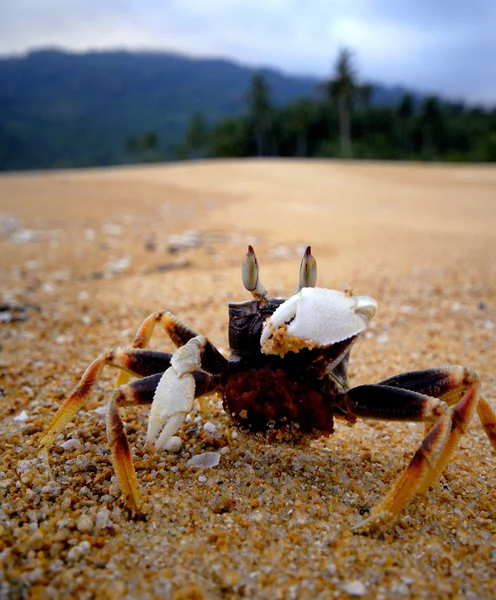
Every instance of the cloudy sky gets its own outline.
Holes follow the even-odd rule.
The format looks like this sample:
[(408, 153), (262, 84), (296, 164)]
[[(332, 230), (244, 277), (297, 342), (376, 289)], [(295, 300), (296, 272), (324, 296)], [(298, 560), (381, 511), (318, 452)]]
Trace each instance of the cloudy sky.
[(426, 92), (436, 92), (455, 99), (459, 98), (496, 105), (496, 0), (163, 0), (0, 0), (0, 55), (24, 53), (28, 49), (52, 46), (81, 51), (92, 49), (115, 49), (172, 50), (197, 56), (220, 56), (234, 59), (245, 64), (271, 66), (291, 73), (327, 76), (338, 48), (346, 45), (355, 50), (361, 78), (392, 85), (400, 84)]

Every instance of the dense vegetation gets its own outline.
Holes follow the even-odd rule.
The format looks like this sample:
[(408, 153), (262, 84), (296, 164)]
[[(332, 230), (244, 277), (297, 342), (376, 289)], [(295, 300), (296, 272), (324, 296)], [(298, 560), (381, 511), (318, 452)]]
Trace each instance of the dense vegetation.
[[(207, 116), (209, 125), (229, 116), (241, 114), (244, 109), (245, 93), (253, 73), (251, 69), (223, 60), (204, 60), (164, 53), (99, 52), (75, 54), (52, 50), (34, 52), (22, 57), (0, 59), (0, 169), (41, 168), (114, 164), (174, 157), (174, 145), (184, 137), (192, 114), (201, 110)], [(317, 82), (309, 78), (288, 77), (274, 71), (263, 71), (271, 88), (273, 105), (279, 106), (302, 96), (312, 94)]]
[(496, 161), (496, 110), (468, 106), (461, 102), (448, 102), (434, 96), (421, 98), (405, 92), (396, 104), (380, 107), (372, 101), (374, 85), (359, 83), (353, 54), (344, 48), (338, 55), (332, 77), (319, 86), (320, 96), (295, 100), (282, 107), (277, 107), (272, 103), (270, 85), (262, 73), (256, 73), (253, 77), (247, 95), (247, 110), (243, 115), (223, 120), (209, 131), (201, 114), (196, 114), (191, 121), (183, 148), (185, 155), (219, 157), (267, 156), (330, 157), (400, 160)]
[(78, 55), (45, 49), (22, 57), (0, 59), (0, 170), (120, 164), (186, 158), (271, 155), (441, 160), (496, 160), (496, 111), (407, 94), (404, 89), (362, 84), (358, 81), (353, 56), (347, 51), (341, 52), (330, 81), (287, 76), (272, 70), (257, 71), (225, 60), (196, 59), (164, 53), (98, 52)]

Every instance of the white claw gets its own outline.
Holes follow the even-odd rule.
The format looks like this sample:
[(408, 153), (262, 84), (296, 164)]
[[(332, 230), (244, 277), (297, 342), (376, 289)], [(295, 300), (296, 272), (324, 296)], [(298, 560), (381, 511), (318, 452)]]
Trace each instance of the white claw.
[(147, 442), (155, 442), (155, 448), (160, 449), (175, 434), (187, 414), (192, 410), (194, 402), (195, 386), (194, 378), (190, 373), (186, 373), (180, 378), (172, 366), (170, 367), (161, 378), (156, 389), (151, 407), (148, 426)]
[(340, 291), (323, 288), (304, 288), (278, 307), (274, 313), (264, 323), (261, 339), (262, 352), (284, 355), (288, 351), (297, 351), (305, 347), (310, 348), (326, 347), (357, 335), (364, 330), (375, 313), (378, 304), (374, 299), (367, 296), (356, 296)]
[(147, 442), (154, 442), (157, 450), (163, 448), (174, 435), (183, 422), (185, 417), (193, 408), (195, 392), (195, 380), (191, 373), (200, 368), (202, 351), (207, 341), (204, 336), (196, 336), (188, 341), (185, 345), (177, 349), (171, 359), (171, 365), (162, 376), (156, 389), (150, 411), (147, 436)]

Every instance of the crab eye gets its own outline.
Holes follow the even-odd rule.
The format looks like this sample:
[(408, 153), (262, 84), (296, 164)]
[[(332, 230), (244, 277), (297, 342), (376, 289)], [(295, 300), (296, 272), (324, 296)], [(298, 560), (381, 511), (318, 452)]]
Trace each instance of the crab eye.
[(248, 251), (244, 257), (242, 265), (242, 277), (243, 283), (246, 289), (251, 292), (256, 300), (264, 300), (267, 296), (267, 291), (259, 279), (259, 268), (257, 259), (253, 247), (249, 244)]
[(299, 280), (299, 284), (297, 289), (295, 293), (306, 287), (315, 287), (317, 278), (317, 266), (315, 258), (311, 255), (311, 247), (307, 246), (303, 257), (300, 265)]

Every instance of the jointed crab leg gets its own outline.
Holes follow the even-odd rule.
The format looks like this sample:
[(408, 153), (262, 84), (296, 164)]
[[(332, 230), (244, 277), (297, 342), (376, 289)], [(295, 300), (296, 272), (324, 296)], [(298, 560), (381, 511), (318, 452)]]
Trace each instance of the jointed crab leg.
[(496, 450), (496, 412), (483, 395), (480, 395), (478, 404), (477, 405), (477, 409), (478, 415), (485, 431), (492, 444), (494, 449)]
[(107, 435), (112, 457), (112, 462), (124, 500), (129, 509), (135, 512), (140, 512), (141, 497), (135, 469), (133, 463), (128, 440), (114, 394), (117, 390), (111, 396), (107, 405)]
[[(151, 313), (143, 322), (137, 331), (132, 346), (134, 348), (146, 348), (157, 324), (161, 324), (165, 332), (178, 348), (184, 345), (191, 339), (198, 336), (196, 332), (183, 323), (171, 313), (164, 310)], [(206, 367), (209, 372), (217, 373), (224, 370), (227, 361), (209, 341), (208, 343), (209, 347), (207, 353), (209, 356), (205, 357)], [(129, 381), (129, 374), (121, 370), (116, 379), (115, 387), (119, 387)]]
[[(138, 481), (132, 459), (131, 453), (122, 418), (118, 407), (136, 404), (152, 404), (158, 387), (165, 374), (160, 373), (155, 375), (140, 379), (114, 390), (107, 405), (107, 433), (109, 445), (111, 449), (113, 466), (127, 507), (134, 512), (140, 512), (141, 500)], [(202, 371), (194, 371), (191, 375), (194, 381), (193, 397), (197, 397), (215, 390), (219, 383), (219, 377)]]
[(40, 443), (46, 448), (52, 445), (57, 435), (82, 407), (89, 397), (95, 386), (105, 366), (115, 367), (139, 377), (147, 376), (154, 373), (165, 371), (170, 366), (171, 354), (139, 349), (116, 348), (100, 356), (87, 368), (78, 384), (60, 407), (52, 419)]
[[(426, 437), (405, 471), (394, 483), (389, 493), (373, 510), (370, 517), (355, 526), (353, 530), (365, 530), (394, 515), (404, 508), (415, 494), (420, 494), (426, 491), (430, 484), (444, 469), (477, 409), (485, 430), (494, 448), (496, 449), (496, 413), (486, 400), (480, 394), (480, 382), (478, 376), (473, 370), (463, 367), (449, 367), (403, 374), (384, 381), (377, 386), (362, 386), (348, 392), (355, 414), (368, 417), (404, 420), (432, 420), (436, 415), (440, 415), (435, 424)], [(361, 394), (365, 388), (387, 395), (388, 386), (390, 390), (390, 398), (380, 406), (377, 402), (377, 398), (370, 397), (368, 404)], [(408, 394), (412, 396), (413, 404), (410, 416), (405, 413), (403, 403)], [(403, 385), (436, 395), (440, 399), (430, 398), (412, 389), (404, 390)], [(394, 406), (394, 398), (397, 393), (398, 404)], [(374, 404), (378, 410), (374, 412)]]
[(151, 419), (151, 428), (166, 425), (155, 441), (157, 448), (162, 447), (178, 428), (185, 414), (191, 410), (194, 398), (211, 392), (218, 388), (221, 377), (198, 369), (206, 360), (213, 362), (211, 343), (201, 336), (193, 338), (173, 355), (139, 348), (118, 348), (100, 356), (88, 367), (77, 386), (57, 411), (41, 441), (45, 460), (48, 465), (48, 450), (58, 434), (84, 404), (94, 388), (105, 366), (115, 367), (141, 378), (114, 390), (107, 406), (107, 432), (115, 471), (127, 506), (133, 511), (138, 512), (140, 504), (139, 488), (123, 423), (118, 407), (141, 404), (152, 404)]

